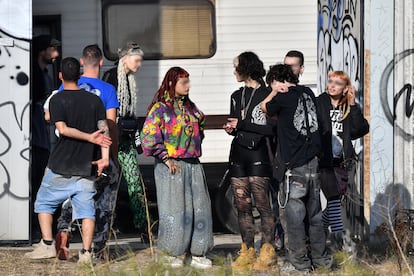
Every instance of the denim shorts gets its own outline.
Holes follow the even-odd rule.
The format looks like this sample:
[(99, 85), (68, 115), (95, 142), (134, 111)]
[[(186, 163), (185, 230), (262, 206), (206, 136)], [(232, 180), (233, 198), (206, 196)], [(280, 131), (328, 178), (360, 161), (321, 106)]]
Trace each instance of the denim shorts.
[(44, 176), (35, 201), (35, 213), (44, 213), (53, 214), (56, 210), (66, 199), (70, 199), (72, 203), (73, 209), (72, 220), (86, 218), (95, 219), (95, 213), (94, 200), (93, 198), (96, 192), (94, 185), (94, 181), (95, 177), (67, 176), (56, 174), (48, 168), (46, 168)]

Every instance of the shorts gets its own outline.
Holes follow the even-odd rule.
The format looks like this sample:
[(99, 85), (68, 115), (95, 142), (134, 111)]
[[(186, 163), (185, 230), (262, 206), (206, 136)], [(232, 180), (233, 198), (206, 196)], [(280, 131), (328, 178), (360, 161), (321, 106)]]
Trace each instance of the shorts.
[(96, 192), (94, 185), (94, 181), (95, 177), (69, 176), (64, 176), (53, 172), (47, 167), (35, 201), (35, 213), (44, 213), (53, 214), (56, 210), (65, 200), (70, 199), (73, 207), (72, 220), (86, 218), (95, 219), (95, 211), (94, 200), (93, 198)]

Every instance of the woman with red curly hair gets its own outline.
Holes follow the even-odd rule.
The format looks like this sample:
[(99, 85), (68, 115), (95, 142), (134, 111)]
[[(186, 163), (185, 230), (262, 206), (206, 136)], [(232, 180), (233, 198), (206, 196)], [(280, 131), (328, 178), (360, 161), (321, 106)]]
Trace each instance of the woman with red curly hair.
[(159, 216), (158, 247), (168, 255), (163, 259), (173, 267), (179, 267), (183, 265), (183, 255), (187, 253), (191, 255), (191, 265), (198, 268), (208, 268), (212, 266), (212, 261), (204, 257), (213, 245), (211, 204), (205, 179), (203, 168), (199, 160), (201, 153), (201, 145), (204, 135), (205, 116), (189, 98), (189, 90), (190, 86), (189, 73), (180, 67), (172, 67), (167, 72), (148, 110), (148, 114), (141, 133), (143, 150), (145, 155), (155, 157), (155, 165), (154, 170)]

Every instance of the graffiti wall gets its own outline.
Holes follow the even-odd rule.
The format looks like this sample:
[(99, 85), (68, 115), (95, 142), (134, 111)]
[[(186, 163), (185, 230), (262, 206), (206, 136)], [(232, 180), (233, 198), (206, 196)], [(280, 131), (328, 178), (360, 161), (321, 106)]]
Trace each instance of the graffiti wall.
[[(326, 88), (328, 72), (335, 70), (341, 70), (346, 72), (350, 77), (352, 85), (357, 89), (357, 100), (358, 104), (362, 104), (364, 94), (362, 77), (364, 72), (363, 69), (363, 37), (362, 7), (361, 1), (355, 0), (318, 0), (318, 27), (317, 32), (318, 40), (318, 75), (317, 85), (320, 93), (324, 92)], [(345, 200), (344, 215), (343, 213), (345, 227), (351, 234), (354, 238), (361, 239), (364, 232), (365, 223), (363, 203), (362, 160), (363, 162), (362, 149), (362, 139), (355, 142), (355, 148), (359, 158), (354, 171), (350, 173), (351, 179), (348, 192)]]
[[(327, 0), (319, 0), (318, 8), (318, 90), (322, 92), (326, 86), (327, 72), (334, 70), (344, 70), (350, 75), (352, 83), (359, 91), (358, 103), (365, 108), (370, 124), (370, 134), (364, 149), (361, 145), (355, 144), (366, 156), (358, 155), (367, 160), (362, 171), (361, 163), (355, 178), (356, 188), (350, 195), (352, 202), (346, 202), (345, 215), (352, 231), (359, 222), (369, 225), (369, 232), (373, 238), (383, 223), (391, 224), (398, 209), (414, 209), (413, 198), (414, 190), (413, 179), (414, 134), (413, 121), (414, 99), (413, 95), (414, 55), (413, 18), (414, 13), (413, 0), (393, 1), (384, 0), (368, 1), (349, 0), (345, 1)], [(364, 205), (363, 214), (357, 205)], [(365, 183), (358, 183), (362, 178)], [(364, 178), (359, 177), (363, 171)]]
[(1, 86), (0, 101), (0, 227), (0, 241), (7, 241), (28, 240), (29, 236), (29, 136), (30, 119), (29, 112), (30, 86), (29, 82), (30, 68), (30, 42), (32, 30), (31, 1), (22, 1), (0, 0), (0, 47), (0, 82)]
[(412, 1), (388, 1), (382, 0), (371, 4), (371, 78), (371, 91), (378, 91), (378, 93), (371, 93), (371, 109), (377, 112), (371, 112), (372, 120), (371, 127), (372, 131), (371, 142), (372, 146), (371, 153), (371, 168), (371, 220), (370, 229), (373, 234), (381, 223), (390, 223), (398, 209), (413, 209), (413, 106), (412, 88), (413, 84), (413, 69), (414, 52), (412, 31), (413, 25), (413, 10)]
[(355, 0), (319, 0), (318, 5), (318, 91), (323, 92), (326, 86), (327, 76), (328, 72), (334, 70), (342, 70), (348, 73), (351, 79), (352, 84), (359, 90), (361, 89), (361, 78), (363, 61), (361, 39), (362, 34), (361, 15), (361, 1)]

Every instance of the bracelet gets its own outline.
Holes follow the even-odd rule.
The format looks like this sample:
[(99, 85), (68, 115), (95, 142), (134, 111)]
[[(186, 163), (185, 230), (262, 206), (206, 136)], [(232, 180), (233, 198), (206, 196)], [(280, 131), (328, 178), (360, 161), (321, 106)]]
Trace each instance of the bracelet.
[(168, 156), (165, 156), (162, 158), (162, 162), (165, 163), (169, 160), (169, 157)]

